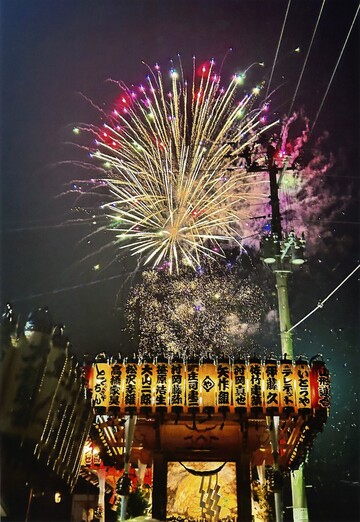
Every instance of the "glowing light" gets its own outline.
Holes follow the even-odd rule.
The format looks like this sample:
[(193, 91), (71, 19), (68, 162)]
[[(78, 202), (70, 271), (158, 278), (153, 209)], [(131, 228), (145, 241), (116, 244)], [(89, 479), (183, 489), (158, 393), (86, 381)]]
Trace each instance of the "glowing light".
[(245, 74), (238, 74), (240, 75), (235, 75), (234, 77), (236, 81), (236, 82), (238, 85), (242, 85), (244, 82), (245, 78)]
[(73, 133), (75, 134), (79, 134), (80, 133), (80, 129), (78, 127), (74, 127), (73, 129)]
[(237, 116), (238, 118), (242, 118), (244, 115), (245, 114), (243, 109), (239, 109), (237, 113)]
[[(123, 242), (118, 248), (127, 248), (132, 255), (140, 256), (144, 264), (159, 266), (169, 260), (171, 270), (177, 271), (184, 260), (195, 269), (204, 257), (216, 258), (223, 255), (222, 245), (228, 242), (240, 244), (241, 221), (249, 217), (249, 202), (267, 196), (267, 190), (238, 161), (242, 151), (258, 141), (259, 136), (274, 124), (259, 126), (262, 107), (254, 108), (254, 97), (249, 95), (242, 98), (237, 85), (245, 75), (235, 75), (226, 87), (220, 87), (220, 75), (214, 83), (214, 60), (201, 66), (201, 77), (197, 79), (195, 62), (192, 86), (187, 84), (173, 67), (171, 71), (170, 92), (158, 67), (147, 77), (148, 87), (147, 92), (141, 84), (138, 98), (132, 97), (130, 88), (120, 85), (124, 92), (118, 98), (121, 111), (112, 111), (105, 129), (98, 133), (91, 126), (91, 130), (96, 136), (96, 150), (91, 152), (107, 172), (107, 178), (100, 181), (109, 189), (110, 201), (102, 207), (112, 223), (109, 228), (116, 233), (117, 240)], [(257, 86), (252, 92), (260, 92)]]

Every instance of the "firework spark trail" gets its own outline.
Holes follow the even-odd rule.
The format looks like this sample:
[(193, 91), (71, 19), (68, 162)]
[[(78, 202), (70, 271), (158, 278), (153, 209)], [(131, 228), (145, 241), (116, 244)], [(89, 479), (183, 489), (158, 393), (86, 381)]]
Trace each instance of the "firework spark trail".
[(142, 281), (131, 290), (126, 306), (129, 332), (138, 339), (139, 353), (142, 357), (158, 355), (188, 357), (193, 355), (202, 356), (218, 356), (222, 354), (230, 357), (239, 352), (240, 346), (243, 350), (252, 346), (252, 337), (259, 327), (259, 322), (265, 308), (264, 295), (258, 286), (240, 277), (235, 268), (229, 271), (214, 268), (210, 270), (204, 266), (201, 272), (181, 268), (179, 273), (170, 275), (166, 270), (160, 271), (149, 270), (142, 273)]
[[(302, 154), (311, 134), (308, 118), (302, 113), (293, 113), (284, 119), (275, 131), (266, 132), (276, 124), (269, 115), (269, 100), (255, 105), (259, 87), (241, 98), (241, 86), (246, 73), (234, 75), (227, 87), (223, 88), (213, 60), (199, 69), (193, 60), (193, 82), (186, 82), (180, 61), (180, 73), (171, 68), (169, 88), (157, 64), (153, 70), (148, 65), (147, 85), (131, 89), (121, 82), (115, 82), (121, 92), (114, 109), (102, 127), (84, 125), (74, 128), (75, 135), (82, 131), (95, 137), (95, 145), (90, 151), (94, 168), (98, 169), (98, 176), (87, 182), (76, 183), (78, 195), (76, 203), (97, 193), (97, 202), (101, 201), (100, 209), (113, 235), (110, 247), (135, 256), (144, 265), (162, 267), (165, 263), (171, 272), (177, 272), (184, 263), (196, 268), (206, 257), (214, 259), (224, 255), (225, 245), (258, 248), (260, 235), (269, 231), (271, 210), (268, 198), (269, 182), (267, 153), (269, 143), (275, 151), (284, 230), (300, 235), (306, 231), (308, 252), (315, 253), (324, 231), (324, 221), (320, 216), (333, 219), (336, 213), (333, 196), (324, 183), (324, 175), (334, 164), (335, 159), (322, 153), (320, 143), (312, 147), (312, 159), (304, 165)], [(317, 226), (311, 226), (311, 237), (306, 226), (315, 222)]]
[(245, 149), (257, 141), (261, 135), (278, 122), (266, 123), (260, 116), (268, 107), (264, 104), (254, 107), (259, 88), (241, 98), (238, 91), (245, 75), (234, 75), (227, 88), (220, 87), (221, 77), (213, 71), (215, 66), (213, 61), (202, 67), (199, 80), (196, 75), (195, 59), (193, 65), (193, 83), (187, 84), (180, 62), (181, 75), (173, 68), (170, 72), (170, 92), (166, 93), (166, 85), (158, 65), (148, 74), (146, 87), (140, 85), (139, 92), (117, 82), (122, 91), (117, 106), (102, 129), (84, 125), (83, 129), (95, 135), (95, 147), (91, 154), (101, 169), (108, 170), (104, 181), (112, 195), (101, 207), (113, 223), (110, 228), (117, 234), (116, 243), (120, 249), (128, 249), (132, 255), (142, 255), (145, 264), (156, 266), (169, 261), (170, 271), (177, 271), (183, 261), (195, 268), (204, 256), (213, 258), (222, 254), (221, 245), (225, 242), (241, 242), (241, 221), (249, 216), (248, 201), (265, 197), (263, 180), (256, 180), (254, 174), (249, 174), (244, 166), (239, 166), (239, 157)]

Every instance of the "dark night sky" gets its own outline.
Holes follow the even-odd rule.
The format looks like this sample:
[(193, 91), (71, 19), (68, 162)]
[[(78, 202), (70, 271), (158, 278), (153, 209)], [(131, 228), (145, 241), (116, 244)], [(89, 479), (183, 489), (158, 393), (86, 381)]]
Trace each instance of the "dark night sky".
[[(83, 226), (71, 227), (61, 226), (69, 216), (70, 200), (57, 197), (65, 188), (65, 184), (81, 175), (69, 161), (74, 157), (74, 150), (64, 143), (72, 139), (72, 127), (78, 122), (98, 122), (98, 115), (79, 93), (83, 93), (96, 102), (110, 104), (114, 92), (104, 80), (111, 78), (140, 84), (146, 74), (142, 61), (152, 64), (158, 62), (164, 67), (180, 52), (183, 63), (190, 63), (193, 53), (201, 60), (213, 58), (220, 62), (229, 47), (234, 49), (226, 61), (224, 69), (228, 76), (256, 61), (265, 61), (265, 72), (252, 72), (254, 82), (270, 72), (286, 8), (287, 1), (207, 0), (188, 1), (68, 0), (1, 0), (1, 139), (2, 211), (1, 294), (2, 302), (9, 300), (24, 320), (29, 311), (47, 304), (56, 321), (65, 323), (74, 348), (78, 353), (122, 350), (122, 306), (130, 286), (127, 276), (134, 264), (127, 259), (115, 262), (106, 270), (94, 272), (90, 267), (104, 260), (96, 254), (87, 262), (80, 261), (90, 252), (82, 238), (90, 231)], [(359, 413), (358, 397), (359, 347), (358, 278), (356, 274), (325, 306), (297, 329), (294, 335), (295, 353), (324, 353), (333, 376), (333, 405), (331, 419), (316, 443), (308, 466), (314, 488), (309, 490), (314, 516), (320, 517), (321, 510), (314, 500), (328, 494), (327, 505), (334, 520), (358, 520), (358, 510), (353, 504), (359, 489)], [(337, 220), (343, 223), (329, 224), (331, 235), (328, 253), (310, 258), (306, 268), (292, 284), (293, 322), (316, 306), (359, 262), (359, 223), (358, 204), (359, 158), (359, 21), (358, 17), (315, 128), (315, 133), (330, 132), (328, 147), (342, 159), (341, 177), (332, 179), (334, 190), (345, 192), (349, 185), (354, 196), (347, 209)], [(295, 106), (304, 106), (310, 118), (316, 114), (357, 7), (357, 1), (327, 0)], [(285, 105), (290, 103), (321, 4), (320, 0), (293, 0), (281, 47), (272, 85), (282, 85), (280, 93)], [(299, 56), (291, 53), (298, 45), (304, 50)], [(324, 510), (322, 520), (332, 521)]]

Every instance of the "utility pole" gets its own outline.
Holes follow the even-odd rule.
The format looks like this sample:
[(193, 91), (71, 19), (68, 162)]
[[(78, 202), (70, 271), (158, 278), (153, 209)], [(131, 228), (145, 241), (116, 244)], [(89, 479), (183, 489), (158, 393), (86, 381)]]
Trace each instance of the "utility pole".
[[(267, 152), (270, 183), (270, 199), (272, 212), (271, 227), (271, 234), (262, 240), (262, 255), (265, 263), (269, 265), (275, 274), (276, 283), (282, 355), (286, 355), (293, 360), (292, 335), (289, 331), (291, 326), (288, 291), (288, 277), (291, 272), (292, 265), (299, 265), (303, 263), (302, 253), (304, 241), (291, 234), (284, 238), (282, 230), (277, 175), (279, 170), (275, 162), (275, 148), (269, 144)], [(308, 522), (308, 516), (303, 465), (299, 469), (291, 472), (291, 481), (293, 508), (293, 522)], [(282, 493), (275, 493), (276, 522), (283, 522), (283, 502)], [(274, 471), (278, 470), (278, 465), (274, 457)], [(273, 427), (278, 425), (278, 419), (274, 418)], [(277, 454), (277, 448), (273, 448), (273, 453)], [(278, 437), (273, 436), (275, 443)]]

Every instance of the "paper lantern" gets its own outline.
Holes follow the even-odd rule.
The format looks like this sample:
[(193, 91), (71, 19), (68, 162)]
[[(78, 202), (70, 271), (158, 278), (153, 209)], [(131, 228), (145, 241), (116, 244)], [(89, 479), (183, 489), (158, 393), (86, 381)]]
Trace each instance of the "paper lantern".
[(295, 364), (295, 400), (296, 408), (299, 413), (304, 414), (311, 412), (311, 398), (310, 375), (310, 368), (308, 362), (300, 357)]
[(135, 413), (138, 405), (138, 401), (140, 386), (140, 378), (138, 378), (138, 364), (133, 360), (129, 360), (125, 365), (125, 377), (124, 400), (124, 406), (125, 412), (130, 414)]
[(199, 367), (199, 390), (200, 392), (199, 403), (202, 411), (209, 414), (214, 412), (215, 410), (217, 386), (217, 368), (212, 360), (205, 360)]
[(280, 362), (280, 366), (278, 371), (279, 381), (280, 407), (280, 412), (283, 412), (287, 414), (294, 412), (295, 406), (294, 378), (294, 371), (292, 361), (285, 356)]
[(276, 359), (267, 359), (265, 363), (263, 375), (264, 383), (264, 402), (266, 413), (271, 415), (275, 415), (279, 413), (279, 396), (278, 373), (278, 365)]
[(225, 413), (225, 412), (230, 411), (232, 397), (231, 380), (231, 367), (229, 362), (223, 361), (219, 361), (219, 362), (216, 368), (217, 378), (217, 389), (216, 391), (217, 395), (216, 402), (218, 411)]
[(185, 402), (185, 367), (178, 359), (174, 359), (174, 360), (171, 366), (171, 379), (170, 396), (171, 410), (175, 413), (179, 413), (184, 410)]
[(119, 362), (115, 362), (111, 364), (110, 370), (109, 393), (109, 411), (115, 414), (119, 413), (123, 405), (122, 395), (123, 373), (123, 365)]
[(88, 362), (84, 362), (83, 366), (82, 367), (82, 371), (85, 387), (92, 392), (94, 384), (94, 368), (92, 363)]
[(169, 407), (169, 384), (171, 372), (171, 368), (165, 359), (159, 357), (155, 365), (155, 411), (160, 412), (164, 412), (168, 411)]
[(186, 402), (188, 411), (195, 413), (199, 411), (199, 400), (200, 396), (199, 381), (199, 363), (195, 361), (191, 360), (188, 364), (186, 368)]
[(93, 396), (94, 406), (96, 407), (97, 413), (101, 414), (106, 412), (108, 408), (109, 402), (110, 384), (111, 370), (110, 366), (108, 362), (95, 362), (94, 366), (93, 385)]
[(256, 357), (252, 357), (249, 362), (248, 368), (249, 388), (249, 405), (252, 413), (256, 414), (263, 411), (263, 401), (262, 378), (262, 369), (261, 360)]
[(241, 414), (246, 413), (248, 404), (247, 399), (246, 367), (245, 360), (241, 359), (235, 361), (233, 367), (233, 395), (234, 411)]
[(311, 405), (315, 412), (315, 414), (319, 413), (323, 413), (328, 414), (328, 410), (330, 406), (330, 377), (329, 372), (322, 360), (314, 360), (311, 364), (310, 378), (311, 384)]

